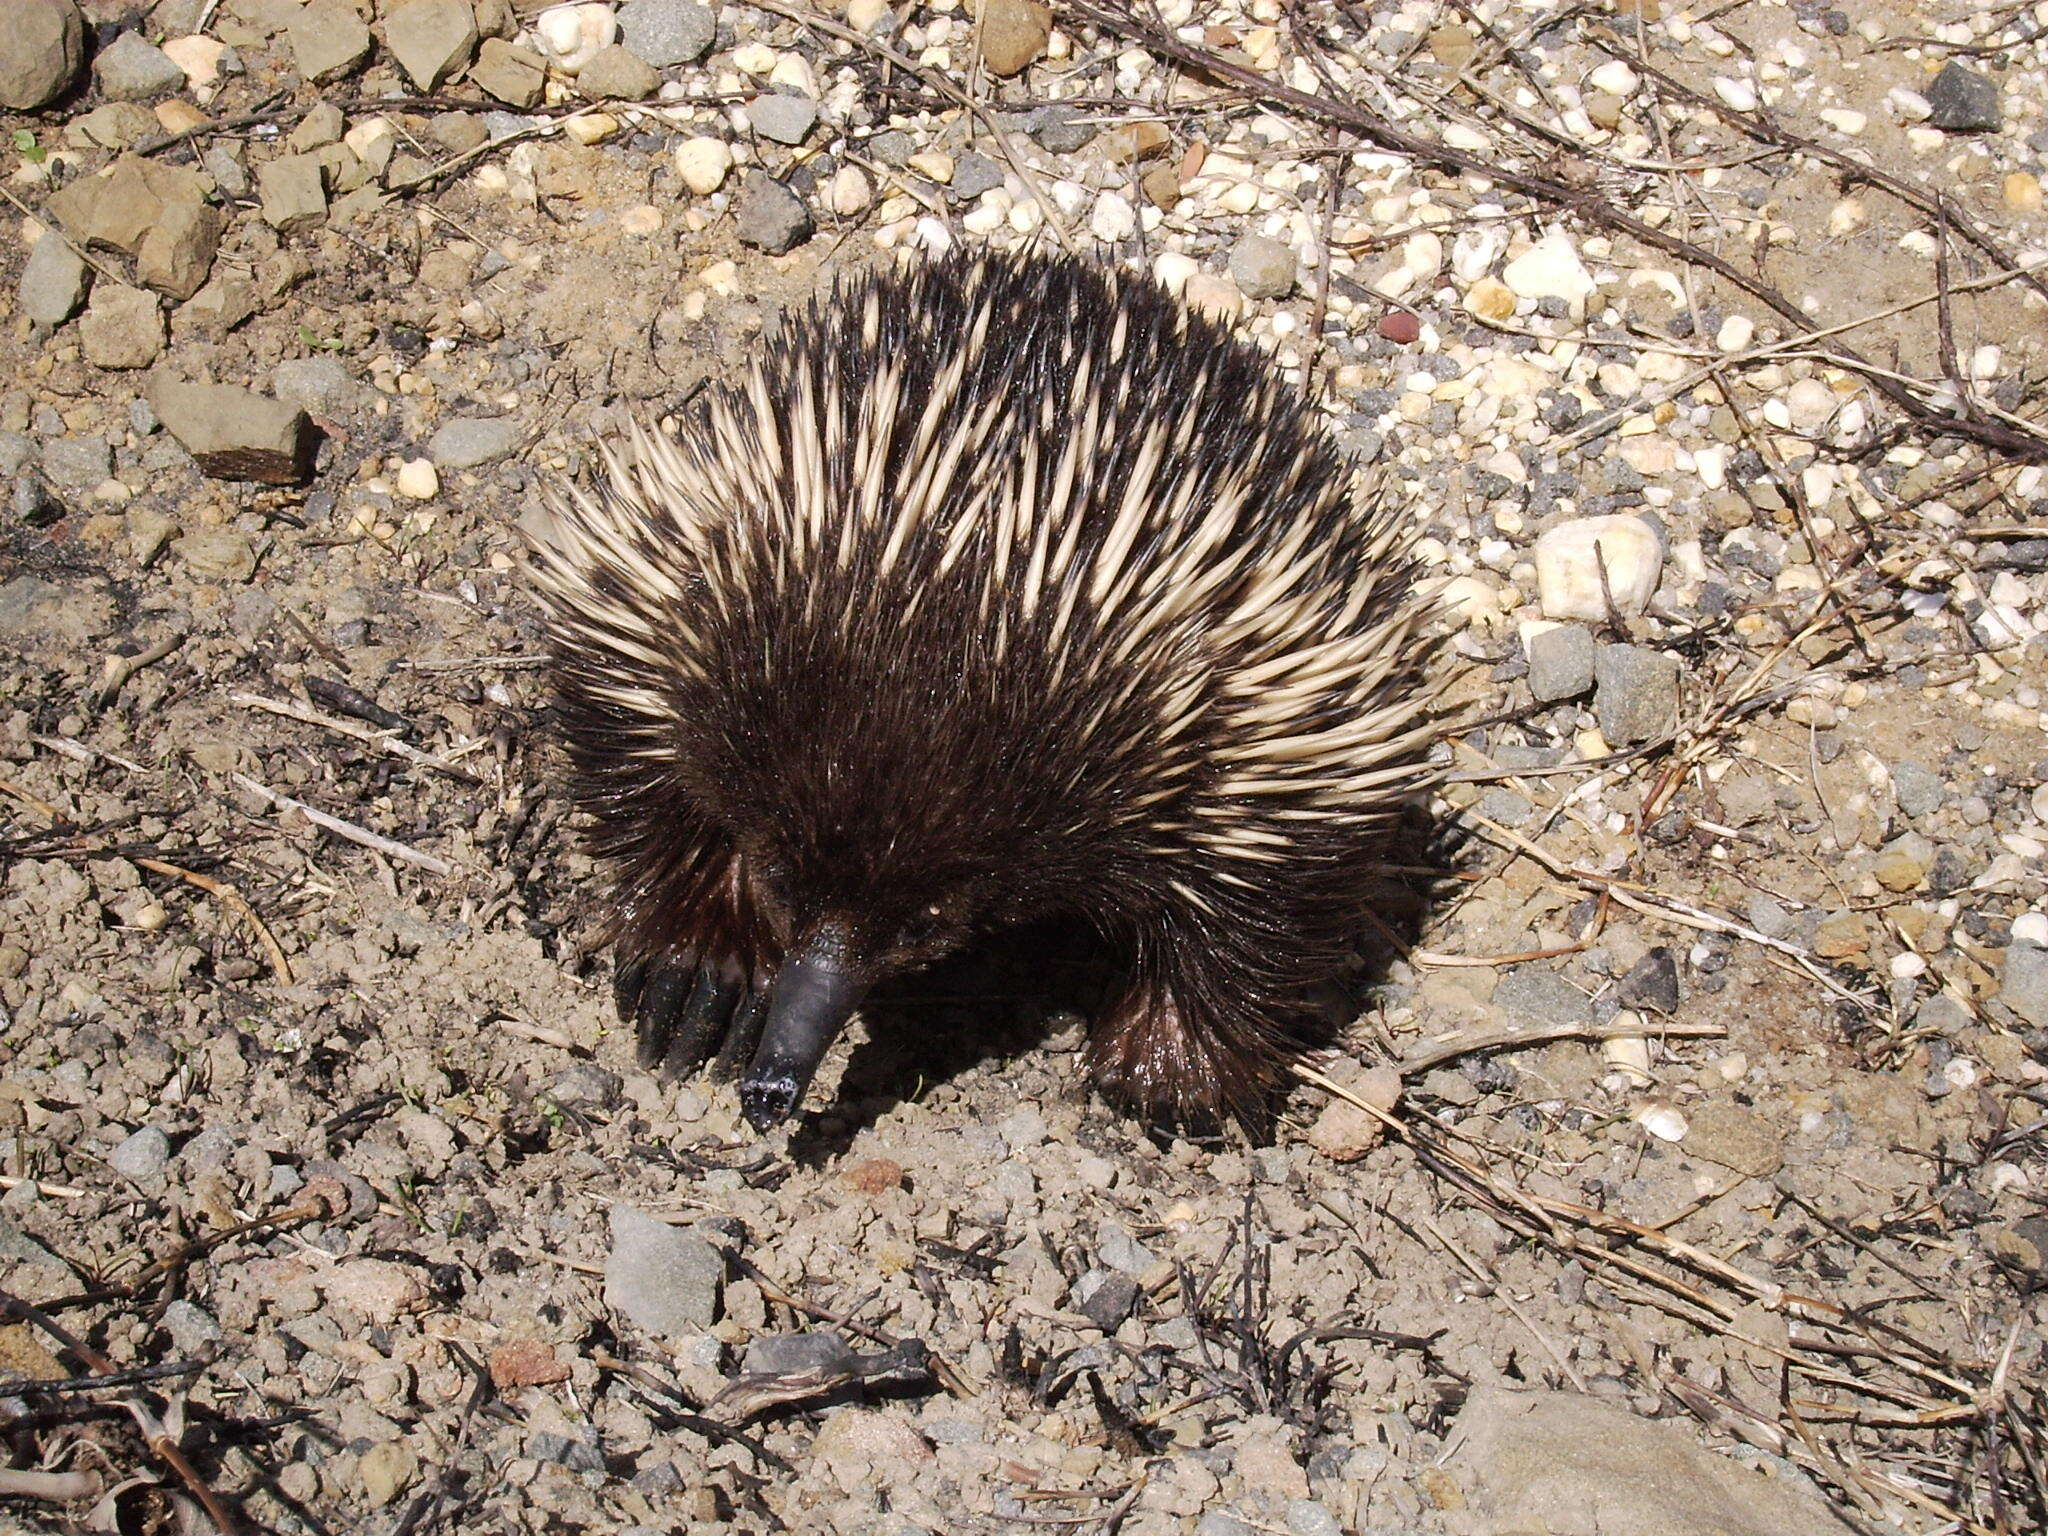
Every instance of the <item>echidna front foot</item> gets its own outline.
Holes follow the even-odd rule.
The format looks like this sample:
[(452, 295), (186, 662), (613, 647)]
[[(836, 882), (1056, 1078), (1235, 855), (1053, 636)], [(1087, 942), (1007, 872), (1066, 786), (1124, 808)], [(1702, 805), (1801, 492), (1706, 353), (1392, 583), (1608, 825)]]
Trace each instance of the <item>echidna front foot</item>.
[(677, 956), (664, 956), (642, 961), (621, 961), (614, 983), (620, 1017), (636, 1025), (638, 1065), (674, 1078), (690, 1075), (710, 1062), (721, 1076), (730, 1076), (751, 1057), (760, 1029), (762, 1010), (753, 990), (723, 968)]
[(1154, 1125), (1204, 1133), (1219, 1130), (1228, 1119), (1253, 1124), (1265, 1116), (1274, 1090), (1277, 1055), (1266, 1032), (1236, 1032), (1183, 1003), (1169, 987), (1136, 982), (1094, 1023), (1086, 1052), (1094, 1084), (1113, 1105)]

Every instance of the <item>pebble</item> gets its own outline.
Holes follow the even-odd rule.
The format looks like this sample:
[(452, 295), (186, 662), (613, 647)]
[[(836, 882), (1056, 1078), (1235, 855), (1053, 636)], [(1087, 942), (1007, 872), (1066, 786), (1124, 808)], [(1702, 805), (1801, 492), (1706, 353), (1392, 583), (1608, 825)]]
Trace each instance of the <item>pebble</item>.
[(774, 93), (755, 97), (747, 109), (748, 122), (755, 132), (778, 143), (793, 146), (803, 142), (817, 122), (819, 114), (818, 104), (806, 96)]
[(124, 1177), (140, 1184), (162, 1177), (170, 1156), (169, 1142), (165, 1132), (155, 1126), (145, 1126), (130, 1134), (108, 1154), (108, 1165)]
[(617, 23), (625, 46), (647, 64), (659, 70), (693, 63), (711, 49), (716, 35), (716, 18), (712, 10), (694, 0), (630, 0), (617, 12)]
[(1727, 77), (1718, 77), (1713, 82), (1714, 93), (1724, 105), (1736, 112), (1751, 112), (1757, 108), (1759, 101), (1755, 86), (1746, 81)]
[(85, 30), (83, 18), (72, 0), (8, 0), (7, 25), (0, 28), (0, 108), (16, 111), (32, 111), (59, 97), (77, 77), (85, 58)]
[(1586, 994), (1555, 972), (1523, 964), (1504, 974), (1495, 988), (1492, 999), (1493, 1008), (1515, 1024), (1559, 1025), (1581, 1022), (1587, 1017), (1588, 1001)]
[(1115, 245), (1134, 236), (1138, 225), (1137, 214), (1128, 200), (1118, 193), (1106, 191), (1098, 196), (1091, 211), (1088, 228), (1096, 240), (1106, 245)]
[(553, 6), (542, 12), (534, 25), (533, 35), (543, 52), (561, 68), (571, 73), (578, 71), (601, 50), (612, 45), (618, 37), (618, 20), (610, 5), (602, 2)]
[(1634, 1116), (1637, 1123), (1649, 1134), (1659, 1140), (1674, 1143), (1684, 1140), (1690, 1127), (1687, 1117), (1676, 1106), (1663, 1101), (1652, 1100), (1646, 1102), (1637, 1109)]
[(982, 61), (993, 74), (1006, 79), (1019, 73), (1045, 54), (1051, 29), (1051, 9), (1035, 0), (982, 0), (977, 36)]
[(748, 173), (735, 208), (737, 238), (744, 244), (760, 248), (772, 255), (782, 255), (809, 238), (815, 226), (804, 201), (784, 184), (760, 170)]
[(857, 166), (843, 164), (835, 173), (826, 190), (826, 205), (836, 215), (843, 218), (854, 218), (866, 211), (873, 201), (872, 187), (866, 174)]
[(537, 105), (545, 94), (546, 60), (541, 54), (498, 38), (487, 38), (482, 42), (477, 59), (470, 71), (470, 80), (493, 98), (509, 106), (524, 109)]
[(478, 41), (475, 12), (467, 0), (404, 0), (386, 10), (383, 23), (385, 46), (419, 91), (431, 94), (467, 67), (474, 55)]
[(385, 1441), (371, 1446), (363, 1453), (358, 1464), (358, 1474), (363, 1485), (365, 1501), (373, 1508), (379, 1508), (392, 1502), (412, 1483), (418, 1472), (417, 1456), (401, 1441)]
[(1591, 71), (1586, 80), (1593, 89), (1620, 98), (1626, 98), (1634, 94), (1640, 83), (1640, 76), (1628, 64), (1620, 60), (1610, 60)]
[(1539, 240), (1526, 251), (1508, 262), (1502, 273), (1502, 281), (1517, 297), (1532, 299), (1557, 298), (1573, 306), (1581, 305), (1593, 292), (1596, 286), (1576, 247), (1564, 235), (1551, 235)]
[(124, 31), (96, 55), (92, 68), (104, 96), (113, 101), (147, 101), (178, 91), (186, 86), (185, 72), (161, 49), (147, 42), (137, 31)]
[(2039, 1028), (2048, 1028), (2048, 948), (2033, 943), (2013, 942), (2006, 948), (1998, 999), (2029, 1024)]
[(1550, 529), (1538, 539), (1534, 551), (1540, 607), (1547, 618), (1604, 621), (1609, 615), (1609, 595), (1614, 609), (1624, 617), (1644, 611), (1661, 579), (1665, 551), (1658, 530), (1643, 518), (1625, 513), (1571, 519)]
[(150, 404), (165, 427), (192, 456), (202, 473), (215, 478), (291, 485), (302, 478), (307, 467), (310, 427), (304, 410), (234, 385), (188, 383), (171, 379), (153, 380), (149, 393)]
[(415, 500), (429, 500), (439, 491), (439, 478), (433, 463), (429, 458), (417, 458), (404, 462), (395, 478), (396, 487), (400, 494)]
[(1935, 76), (1926, 93), (1929, 119), (1937, 128), (1950, 132), (1995, 132), (2001, 127), (2002, 117), (1999, 86), (1995, 81), (1953, 59)]
[(257, 559), (255, 545), (247, 534), (232, 528), (201, 529), (180, 538), (174, 547), (189, 573), (196, 578), (232, 585), (244, 583), (254, 575)]
[(371, 30), (346, 0), (312, 0), (292, 17), (287, 32), (298, 71), (309, 80), (322, 84), (343, 77), (361, 65), (369, 55), (373, 44)]
[(1292, 247), (1281, 241), (1259, 234), (1247, 234), (1239, 239), (1230, 256), (1229, 273), (1239, 291), (1247, 298), (1257, 300), (1282, 298), (1293, 289), (1297, 274), (1297, 258)]
[(616, 101), (642, 101), (654, 95), (660, 83), (656, 72), (629, 49), (613, 44), (597, 50), (576, 72), (577, 93), (591, 100)]
[(1812, 942), (1813, 953), (1823, 959), (1844, 959), (1867, 952), (1870, 940), (1869, 924), (1861, 912), (1847, 911), (1825, 917), (1815, 930)]
[(1739, 315), (1729, 315), (1716, 330), (1715, 345), (1723, 352), (1734, 353), (1746, 350), (1754, 340), (1755, 325), (1747, 316)]
[(1796, 381), (1787, 392), (1785, 399), (1790, 426), (1806, 432), (1816, 431), (1833, 419), (1839, 399), (1830, 388), (1818, 380), (1809, 378)]
[(165, 319), (156, 294), (117, 283), (103, 282), (94, 287), (87, 311), (79, 323), (79, 342), (87, 360), (100, 368), (122, 370), (146, 368), (156, 360), (165, 343)]
[(1507, 321), (1516, 313), (1517, 301), (1514, 290), (1498, 280), (1489, 277), (1479, 279), (1466, 291), (1465, 307), (1476, 318), (1486, 321)]
[(74, 314), (85, 300), (90, 272), (83, 258), (54, 230), (46, 230), (33, 245), (16, 289), (20, 311), (35, 325), (53, 329)]
[(1531, 694), (1540, 702), (1549, 703), (1578, 697), (1593, 689), (1595, 647), (1591, 631), (1582, 625), (1565, 623), (1546, 628), (1524, 638)]
[(313, 155), (285, 155), (264, 163), (257, 172), (262, 215), (280, 234), (300, 233), (325, 221), (328, 211), (324, 173), (319, 159)]
[(685, 141), (674, 150), (674, 162), (678, 175), (694, 194), (707, 197), (722, 187), (733, 165), (733, 156), (729, 145), (721, 139), (702, 135)]
[(522, 434), (518, 419), (511, 417), (462, 417), (449, 420), (432, 435), (427, 446), (429, 460), (442, 469), (472, 469), (505, 457), (519, 445)]
[(553, 1347), (544, 1340), (532, 1338), (512, 1338), (497, 1346), (491, 1353), (488, 1368), (493, 1384), (501, 1390), (513, 1390), (521, 1387), (552, 1384), (569, 1378), (572, 1367), (558, 1358)]
[(171, 1338), (174, 1348), (181, 1353), (189, 1354), (223, 1339), (223, 1331), (214, 1316), (194, 1303), (180, 1299), (165, 1304), (162, 1321)]
[(1655, 738), (1671, 730), (1675, 722), (1681, 666), (1676, 658), (1646, 647), (1616, 644), (1598, 647), (1595, 658), (1596, 693), (1595, 712), (1601, 734), (1611, 746), (1626, 747)]
[(702, 1334), (716, 1322), (725, 1270), (724, 1255), (703, 1237), (670, 1225), (629, 1205), (617, 1204), (610, 1211), (611, 1248), (605, 1264), (604, 1293), (605, 1304), (623, 1316), (637, 1328), (659, 1338), (672, 1340)]
[(227, 45), (216, 38), (200, 34), (193, 34), (165, 41), (161, 50), (181, 71), (187, 85), (196, 91), (205, 91), (217, 83)]
[(1891, 774), (1894, 790), (1901, 812), (1911, 818), (1917, 819), (1931, 814), (1939, 808), (1947, 796), (1946, 784), (1940, 776), (1919, 763), (1905, 759), (1892, 767)]
[[(1343, 1098), (1333, 1098), (1321, 1111), (1307, 1134), (1310, 1145), (1334, 1162), (1348, 1163), (1366, 1156), (1380, 1142), (1384, 1129), (1383, 1120)], [(1366, 1070), (1345, 1085), (1351, 1094), (1390, 1115), (1398, 1104), (1403, 1087), (1399, 1072), (1385, 1067)]]
[(2006, 206), (2016, 212), (2039, 213), (2044, 204), (2043, 186), (2038, 176), (2029, 172), (2013, 172), (2003, 178), (2002, 193)]

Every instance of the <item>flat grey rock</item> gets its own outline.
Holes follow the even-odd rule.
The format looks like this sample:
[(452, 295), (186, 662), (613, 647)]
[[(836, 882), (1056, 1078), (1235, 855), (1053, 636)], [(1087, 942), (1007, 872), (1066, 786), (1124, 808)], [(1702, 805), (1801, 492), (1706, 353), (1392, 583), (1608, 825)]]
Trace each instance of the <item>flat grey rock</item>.
[(692, 0), (630, 0), (618, 11), (618, 21), (624, 46), (648, 65), (660, 70), (693, 62), (711, 49), (716, 33), (716, 19), (711, 9)]
[(723, 1254), (699, 1235), (670, 1225), (635, 1208), (620, 1203), (610, 1211), (611, 1249), (605, 1266), (604, 1301), (644, 1333), (672, 1340), (703, 1333), (716, 1322), (725, 1266)]

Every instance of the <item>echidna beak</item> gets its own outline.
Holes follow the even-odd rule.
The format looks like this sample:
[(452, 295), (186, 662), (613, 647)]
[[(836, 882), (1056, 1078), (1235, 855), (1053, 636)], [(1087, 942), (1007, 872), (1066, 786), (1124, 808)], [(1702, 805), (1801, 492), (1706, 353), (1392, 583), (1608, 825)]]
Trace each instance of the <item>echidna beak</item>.
[(760, 1044), (739, 1086), (743, 1114), (756, 1130), (764, 1132), (786, 1120), (795, 1111), (830, 1046), (859, 1004), (867, 988), (866, 978), (800, 955), (787, 959), (774, 980)]

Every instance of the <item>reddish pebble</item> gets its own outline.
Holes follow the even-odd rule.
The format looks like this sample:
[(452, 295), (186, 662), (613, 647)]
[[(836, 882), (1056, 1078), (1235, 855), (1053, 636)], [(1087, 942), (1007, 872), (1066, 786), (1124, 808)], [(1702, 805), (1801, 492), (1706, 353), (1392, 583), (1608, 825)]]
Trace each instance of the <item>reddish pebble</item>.
[(875, 1157), (867, 1159), (846, 1168), (840, 1176), (843, 1185), (854, 1192), (872, 1197), (900, 1188), (904, 1184), (905, 1171), (902, 1165), (888, 1158)]
[(489, 1371), (493, 1384), (502, 1390), (564, 1381), (571, 1373), (569, 1365), (557, 1358), (552, 1347), (541, 1339), (523, 1338), (507, 1341), (492, 1352), (489, 1363)]
[(1413, 344), (1419, 339), (1421, 328), (1420, 321), (1411, 313), (1400, 310), (1392, 310), (1383, 315), (1378, 324), (1377, 329), (1380, 336), (1399, 345)]

